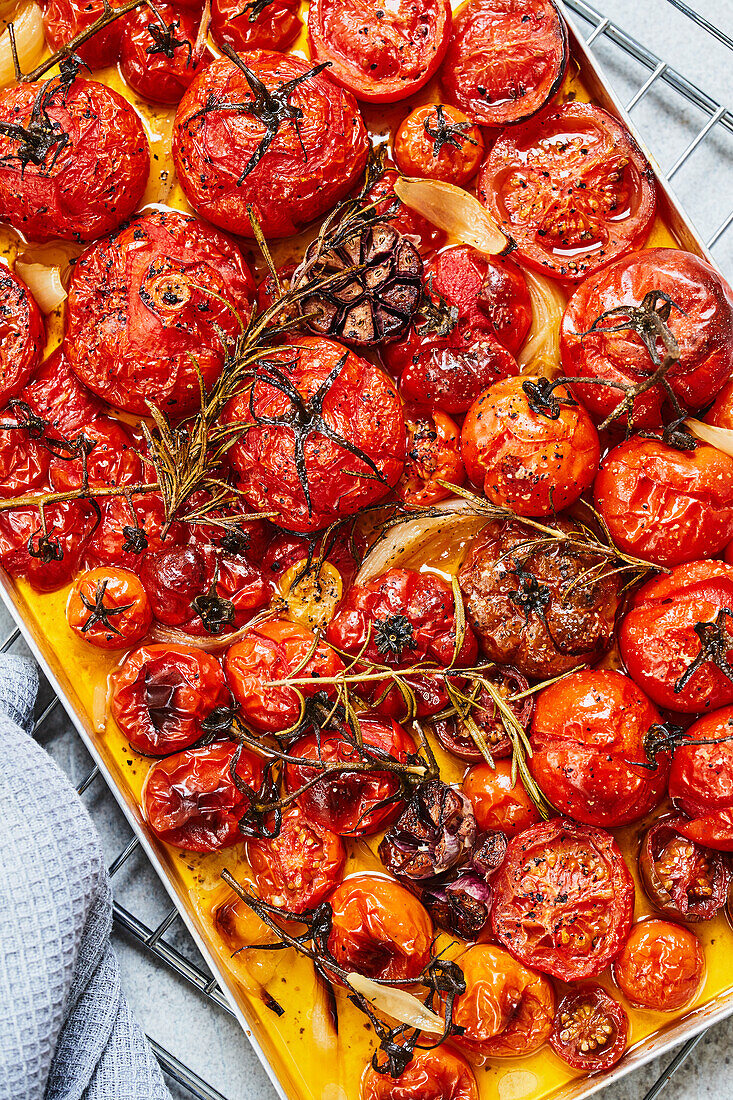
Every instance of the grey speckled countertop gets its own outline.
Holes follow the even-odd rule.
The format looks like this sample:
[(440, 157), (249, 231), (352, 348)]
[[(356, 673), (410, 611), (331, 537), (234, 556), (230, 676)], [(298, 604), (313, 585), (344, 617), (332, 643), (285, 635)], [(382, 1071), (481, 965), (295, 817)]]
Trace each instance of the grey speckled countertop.
[[(122, 965), (123, 979), (130, 1001), (149, 1034), (180, 1057), (231, 1100), (270, 1100), (276, 1095), (241, 1031), (224, 1012), (202, 1001), (199, 995), (118, 933), (117, 945)], [(733, 107), (733, 54), (662, 0), (594, 0), (594, 6), (719, 101)], [(733, 206), (733, 135), (723, 134), (707, 144), (674, 180), (678, 194), (707, 240)], [(713, 1027), (662, 1094), (665, 1100), (723, 1100), (733, 1097), (733, 1019)], [(672, 92), (653, 90), (633, 114), (661, 167), (667, 171), (706, 119)], [(168, 909), (167, 897), (140, 853), (135, 854), (114, 881), (118, 901), (154, 927)], [(39, 738), (78, 783), (89, 770), (89, 758), (75, 735), (69, 731), (59, 708)], [(122, 849), (130, 833), (114, 801), (100, 781), (95, 783), (85, 797), (101, 832), (110, 860)], [(599, 41), (596, 53), (625, 103), (648, 75), (642, 67), (624, 58), (614, 46)], [(640, 1100), (670, 1058), (652, 1064), (602, 1093), (604, 1100)], [(696, 10), (733, 37), (733, 0), (693, 0)], [(733, 228), (715, 249), (715, 257), (730, 279), (733, 274)], [(195, 950), (176, 924), (165, 938), (195, 959)], [(9, 618), (0, 610), (0, 638), (10, 632)], [(191, 1094), (173, 1089), (177, 1100)], [(587, 24), (577, 23), (587, 33)]]

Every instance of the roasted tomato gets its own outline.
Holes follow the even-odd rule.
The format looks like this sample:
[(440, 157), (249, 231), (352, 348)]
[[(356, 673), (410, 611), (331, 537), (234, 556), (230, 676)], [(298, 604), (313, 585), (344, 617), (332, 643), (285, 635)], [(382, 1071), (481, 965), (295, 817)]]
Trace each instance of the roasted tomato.
[(278, 936), (251, 908), (245, 901), (232, 891), (227, 890), (223, 897), (216, 900), (211, 910), (211, 919), (214, 931), (228, 951), (224, 960), (248, 990), (261, 997), (263, 989), (273, 976), (282, 960), (282, 952), (278, 950), (242, 950), (250, 946), (280, 943)]
[(247, 846), (247, 859), (253, 873), (258, 894), (266, 903), (293, 913), (301, 913), (316, 906), (330, 894), (341, 880), (346, 860), (346, 854), (343, 842), (339, 836), (309, 818), (296, 806), (283, 815), (281, 829), (274, 839), (249, 839)]
[(120, 45), (120, 72), (133, 91), (154, 103), (174, 104), (179, 101), (200, 68), (213, 58), (204, 43), (199, 47), (197, 40), (201, 18), (196, 12), (172, 3), (156, 4), (154, 13), (144, 6), (130, 13), (123, 28)]
[[(669, 919), (690, 922), (707, 920), (716, 915), (726, 904), (731, 873), (719, 852), (699, 844), (683, 835), (679, 829), (696, 831), (701, 822), (690, 822), (682, 818), (666, 818), (657, 821), (648, 829), (642, 841), (639, 856), (639, 868), (645, 892), (657, 911)], [(684, 772), (684, 762), (680, 759), (679, 771)]]
[[(438, 576), (411, 569), (391, 568), (375, 580), (351, 587), (327, 631), (327, 640), (339, 650), (394, 669), (404, 669), (421, 661), (432, 662), (443, 668), (453, 663), (456, 640), (456, 617), (454, 596), (448, 584)], [(415, 674), (406, 679), (416, 695), (418, 714), (425, 715), (436, 713), (448, 703), (447, 695), (434, 676)], [(397, 717), (404, 714), (405, 704), (398, 687), (387, 682), (368, 682), (360, 686), (380, 712)], [(467, 626), (455, 665), (468, 667), (473, 663), (478, 649), (472, 629)]]
[[(479, 662), (480, 675), (492, 683), (524, 729), (528, 729), (534, 706), (532, 694), (522, 694), (528, 691), (529, 685), (525, 677), (513, 667)], [(469, 687), (463, 691), (469, 699), (475, 695), (475, 705), (471, 708), (470, 715), (473, 721), (479, 728), (493, 757), (498, 760), (511, 754), (511, 742), (493, 698), (485, 686), (480, 685), (477, 691)], [(472, 763), (485, 760), (483, 754), (463, 723), (455, 715), (436, 720), (431, 727), (442, 747), (458, 758)], [(523, 697), (515, 700), (518, 694)]]
[(136, 452), (131, 436), (119, 422), (107, 416), (95, 415), (84, 424), (82, 431), (84, 441), (82, 445), (86, 451), (86, 459), (54, 445), (55, 456), (50, 463), (49, 474), (52, 487), (57, 491), (65, 492), (82, 488), (85, 469), (89, 486), (122, 486), (140, 483), (142, 476), (142, 464)]
[(461, 111), (454, 107), (439, 104), (419, 107), (413, 110), (402, 123), (394, 139), (394, 158), (401, 172), (409, 176), (441, 180), (459, 186), (466, 184), (477, 172), (485, 154), (485, 146), (481, 130)]
[[(700, 257), (677, 249), (655, 248), (633, 253), (615, 262), (580, 285), (569, 300), (561, 325), (561, 354), (563, 369), (568, 376), (588, 378), (627, 386), (638, 384), (656, 369), (640, 330), (646, 319), (659, 327), (653, 314), (661, 318), (677, 344), (679, 359), (667, 372), (666, 379), (679, 400), (692, 409), (706, 405), (728, 377), (733, 350), (733, 292), (719, 273)], [(624, 391), (601, 384), (574, 384), (571, 389), (598, 421), (610, 415), (623, 399)], [(633, 405), (634, 427), (658, 427), (666, 395), (661, 386), (654, 386), (635, 398)], [(666, 350), (658, 336), (655, 344), (660, 360)], [(661, 295), (668, 295), (672, 302), (666, 304)]]
[(452, 1022), (465, 1029), (462, 1035), (454, 1037), (455, 1043), (483, 1061), (488, 1057), (514, 1057), (531, 1053), (543, 1045), (551, 1031), (555, 1009), (555, 998), (551, 983), (542, 975), (522, 965), (501, 947), (480, 944), (470, 948), (458, 959), (466, 984), (466, 991), (455, 1000)]
[(603, 459), (595, 484), (595, 503), (617, 546), (625, 552), (667, 567), (714, 555), (722, 550), (733, 537), (733, 457), (714, 447), (700, 442), (693, 450), (680, 450), (659, 440), (635, 436), (620, 444)]
[(659, 753), (652, 770), (647, 756), (647, 734), (662, 721), (659, 712), (632, 680), (615, 671), (596, 669), (579, 671), (544, 689), (537, 697), (531, 735), (532, 756), (527, 758), (530, 770), (539, 787), (559, 812), (584, 823), (606, 828), (614, 828), (637, 820), (649, 813), (665, 795), (669, 765), (669, 753)]
[(634, 902), (634, 884), (615, 839), (607, 832), (561, 819), (555, 819), (531, 827), (510, 841), (506, 857), (493, 879), (494, 899), (491, 924), (495, 935), (510, 952), (524, 963), (568, 982), (596, 976), (618, 955), (631, 927)]
[(550, 1046), (559, 1057), (573, 1068), (589, 1074), (605, 1071), (617, 1063), (625, 1052), (628, 1036), (628, 1018), (623, 1006), (602, 987), (597, 985), (587, 985), (566, 993), (558, 1004), (553, 1029), (549, 1039)]
[(398, 1078), (394, 1078), (389, 1074), (376, 1071), (371, 1065), (365, 1070), (361, 1085), (361, 1100), (415, 1100), (416, 1096), (423, 1100), (479, 1100), (478, 1086), (472, 1069), (463, 1057), (444, 1044), (436, 1048), (416, 1051), (408, 1066)]
[(316, 563), (323, 555), (323, 560), (333, 566), (340, 576), (344, 590), (351, 585), (358, 569), (358, 564), (348, 533), (341, 529), (336, 532), (323, 532), (308, 536), (278, 530), (269, 543), (262, 559), (262, 572), (268, 580), (280, 588), (282, 579), (297, 564), (306, 562)]
[(82, 385), (70, 368), (68, 360), (63, 352), (63, 347), (59, 346), (38, 368), (23, 392), (23, 399), (31, 408), (34, 413), (47, 421), (51, 430), (50, 434), (69, 438), (81, 432), (86, 424), (104, 409), (98, 398)]
[(564, 75), (568, 57), (566, 24), (552, 0), (470, 0), (461, 9), (454, 26), (448, 51), (440, 76), (446, 99), (460, 107), (476, 123), (491, 127), (501, 127), (526, 120), (542, 108), (558, 91)]
[(0, 486), (0, 494), (7, 497), (15, 497), (32, 489), (41, 489), (46, 487), (51, 455), (43, 443), (35, 440), (29, 426), (25, 428), (26, 418), (5, 410), (0, 412)]
[(211, 11), (211, 35), (217, 46), (229, 45), (238, 53), (257, 49), (274, 50), (285, 54), (297, 38), (303, 25), (299, 15), (300, 9), (299, 0), (212, 0)]
[(299, 58), (265, 51), (254, 51), (243, 56), (249, 76), (227, 58), (221, 58), (198, 74), (180, 103), (174, 124), (172, 152), (181, 186), (194, 209), (216, 225), (239, 235), (254, 236), (249, 214), (250, 206), (267, 238), (290, 236), (327, 211), (350, 191), (365, 166), (369, 142), (355, 99)]
[(102, 649), (121, 649), (138, 644), (149, 630), (152, 620), (150, 604), (143, 586), (133, 572), (120, 569), (104, 567), (80, 573), (69, 592), (66, 608), (66, 615), (69, 626), (83, 640)]
[(359, 875), (350, 877), (331, 895), (332, 925), (328, 940), (328, 949), (341, 967), (373, 979), (406, 980), (418, 977), (429, 963), (434, 930), (428, 914), (414, 895), (397, 883), (383, 877)]
[(215, 657), (195, 647), (168, 644), (143, 646), (128, 656), (119, 670), (113, 674), (111, 710), (113, 717), (132, 747), (145, 755), (164, 755), (188, 748), (205, 735), (204, 722), (215, 708), (228, 705), (230, 699), (221, 665)]
[(445, 244), (445, 234), (431, 223), (400, 201), (394, 193), (394, 185), (400, 177), (398, 172), (387, 168), (379, 177), (365, 195), (365, 202), (371, 206), (380, 219), (386, 220), (399, 232), (417, 246), (422, 255), (426, 255)]
[(519, 127), (505, 130), (497, 141), (479, 176), (479, 195), (502, 229), (516, 242), (518, 255), (530, 266), (555, 278), (572, 284), (643, 244), (654, 218), (656, 197), (653, 171), (632, 136), (622, 124), (598, 106), (577, 102), (566, 104)]
[(680, 1011), (695, 997), (702, 983), (705, 963), (702, 945), (694, 934), (686, 927), (655, 919), (648, 919), (635, 924), (614, 966), (614, 976), (617, 984), (628, 1001), (635, 1006), (668, 1012)]
[(0, 405), (4, 405), (7, 400), (20, 394), (40, 362), (45, 342), (45, 328), (43, 316), (30, 291), (17, 275), (9, 270), (2, 270), (0, 277)]
[(497, 760), (493, 768), (486, 762), (477, 764), (469, 770), (464, 778), (462, 790), (472, 804), (478, 829), (483, 832), (501, 832), (510, 836), (523, 831), (540, 820), (539, 813), (518, 777), (513, 783), (511, 762), (507, 760)]
[(483, 256), (467, 246), (459, 245), (443, 250), (425, 265), (424, 278), (429, 304), (413, 325), (405, 339), (385, 345), (380, 352), (388, 368), (400, 378), (400, 389), (408, 401), (451, 413), (466, 412), (475, 398), (487, 387), (499, 379), (519, 372), (514, 356), (523, 342), (531, 321), (531, 304), (525, 280), (518, 268), (509, 260)]
[[(240, 790), (242, 784), (256, 792), (262, 782), (262, 763), (260, 758), (230, 743), (222, 743), (201, 748), (185, 750), (153, 764), (146, 777), (142, 792), (142, 808), (148, 825), (161, 840), (189, 851), (209, 852), (233, 845), (243, 839), (237, 823), (249, 806), (248, 796)], [(233, 769), (239, 782), (234, 782)]]
[(245, 497), (252, 507), (276, 514), (276, 522), (282, 526), (300, 532), (316, 531), (339, 518), (353, 514), (384, 496), (397, 482), (404, 466), (406, 443), (403, 409), (391, 382), (380, 369), (331, 340), (319, 337), (297, 337), (288, 344), (289, 350), (267, 360), (251, 387), (230, 403), (224, 419), (231, 424), (249, 421), (230, 449), (229, 458)]
[(669, 792), (674, 804), (685, 813), (690, 820), (676, 819), (675, 826), (681, 834), (697, 844), (726, 851), (733, 851), (733, 707), (727, 706), (699, 719), (686, 731), (685, 741), (675, 750), (669, 784)]
[[(284, 621), (270, 621), (254, 627), (227, 651), (225, 665), (228, 682), (245, 720), (258, 729), (271, 732), (283, 731), (297, 724), (301, 711), (301, 695), (310, 696), (320, 690), (319, 679), (333, 677), (344, 668), (340, 658), (323, 642), (315, 643), (315, 634), (300, 625)], [(303, 683), (298, 685), (297, 691), (286, 686), (272, 687), (270, 681), (288, 678), (297, 669), (299, 679), (311, 679), (313, 684)], [(324, 684), (325, 691), (333, 695), (333, 688)]]
[[(43, 23), (47, 46), (52, 51), (56, 51), (82, 32), (88, 29), (105, 11), (104, 0), (48, 0), (43, 5)], [(126, 17), (114, 21), (76, 48), (75, 52), (92, 70), (114, 65), (118, 58), (122, 28)], [(115, 0), (110, 6), (114, 8), (123, 6), (121, 0)]]
[(730, 662), (733, 662), (733, 568), (719, 561), (702, 561), (679, 566), (669, 574), (648, 582), (637, 594), (619, 629), (619, 644), (623, 660), (630, 675), (658, 706), (685, 713), (696, 713), (733, 703), (733, 682)]
[(139, 217), (113, 235), (90, 246), (76, 263), (69, 290), (67, 325), (64, 348), (72, 369), (87, 386), (113, 405), (130, 412), (148, 414), (150, 401), (169, 415), (180, 416), (195, 410), (200, 402), (199, 377), (208, 389), (216, 381), (224, 362), (223, 334), (234, 339), (247, 319), (255, 288), (251, 275), (237, 247), (222, 233), (177, 210), (156, 210)]
[(316, 61), (330, 65), (329, 73), (336, 82), (351, 91), (360, 100), (371, 102), (389, 102), (403, 99), (425, 85), (437, 71), (447, 47), (451, 23), (451, 8), (448, 0), (398, 0), (375, 11), (361, 0), (313, 0), (309, 9), (308, 28), (311, 54)]
[(0, 91), (0, 121), (27, 135), (29, 127), (47, 133), (43, 158), (27, 156), (31, 137), (3, 135), (0, 141), (0, 216), (31, 241), (41, 242), (49, 239), (90, 240), (115, 228), (135, 210), (147, 185), (150, 160), (148, 142), (143, 125), (135, 110), (120, 94), (100, 83), (78, 79), (69, 86), (58, 76), (47, 81), (17, 84)]
[[(309, 820), (340, 835), (354, 837), (372, 834), (396, 819), (403, 810), (400, 775), (391, 770), (341, 770), (343, 765), (396, 761), (404, 764), (415, 751), (415, 744), (399, 725), (368, 717), (359, 719), (364, 748), (356, 746), (352, 731), (311, 733), (297, 741), (289, 750), (289, 755), (303, 762), (287, 764), (285, 773), (287, 792), (293, 794), (300, 791), (297, 801)], [(338, 765), (332, 777), (325, 775), (319, 778), (325, 765)]]
[(715, 402), (709, 412), (705, 415), (704, 419), (706, 423), (728, 429), (733, 429), (733, 379), (725, 384), (718, 394)]
[[(543, 679), (566, 672), (583, 663), (596, 663), (612, 643), (616, 610), (620, 600), (619, 578), (607, 575), (597, 579), (586, 572), (602, 560), (592, 551), (568, 546), (563, 538), (531, 546), (532, 531), (518, 522), (489, 523), (473, 544), (460, 570), (459, 580), (466, 602), (466, 612), (488, 659), (512, 665), (529, 678)], [(575, 530), (568, 521), (557, 520), (547, 524), (566, 534)]]
[(547, 408), (534, 397), (539, 379), (520, 376), (496, 382), (476, 399), (466, 415), (461, 434), (461, 452), (469, 478), (495, 504), (508, 507), (523, 516), (546, 516), (561, 511), (576, 501), (592, 484), (598, 468), (600, 453), (598, 435), (587, 412), (572, 399), (564, 386), (553, 390), (553, 407)]
[(51, 504), (45, 508), (45, 530), (42, 524), (38, 509), (34, 507), (18, 508), (0, 513), (0, 563), (13, 578), (24, 577), (36, 591), (49, 592), (65, 586), (76, 575), (88, 541), (97, 523), (98, 518), (92, 506), (85, 500), (74, 500)]
[(444, 413), (437, 410), (430, 413), (416, 409), (406, 410), (405, 417), (407, 432), (407, 455), (402, 476), (396, 488), (397, 496), (408, 506), (418, 508), (429, 506), (451, 496), (451, 490), (439, 484), (441, 480), (460, 486), (466, 479), (460, 452), (459, 430), (454, 421)]
[(103, 565), (115, 565), (137, 572), (144, 556), (148, 551), (152, 554), (185, 541), (190, 529), (184, 524), (174, 520), (163, 539), (165, 509), (162, 498), (159, 493), (150, 493), (143, 496), (133, 496), (132, 509), (125, 496), (115, 496), (99, 502), (102, 513), (102, 520), (86, 548), (85, 563), (88, 567)]

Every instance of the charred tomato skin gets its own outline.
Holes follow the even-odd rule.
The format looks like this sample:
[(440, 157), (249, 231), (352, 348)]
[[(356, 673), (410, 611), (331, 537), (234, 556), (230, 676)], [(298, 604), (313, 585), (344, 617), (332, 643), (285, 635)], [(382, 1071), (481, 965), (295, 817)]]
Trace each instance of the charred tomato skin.
[(377, 1071), (370, 1064), (365, 1070), (361, 1084), (361, 1100), (413, 1100), (419, 1089), (425, 1090), (426, 1100), (479, 1100), (478, 1086), (472, 1069), (465, 1059), (443, 1043), (437, 1049), (417, 1050), (408, 1066), (398, 1078)]
[(76, 578), (69, 593), (66, 608), (67, 622), (78, 638), (101, 649), (122, 649), (139, 644), (149, 630), (152, 620), (151, 608), (145, 591), (135, 574), (121, 569), (100, 568), (82, 572)]
[(618, 1062), (623, 1055), (627, 1045), (629, 1022), (624, 1007), (601, 985), (584, 985), (575, 990), (571, 989), (563, 996), (558, 1005), (553, 1030), (548, 1041), (554, 1053), (573, 1068), (588, 1073), (598, 1073), (609, 1069)]
[(29, 289), (13, 271), (3, 269), (0, 275), (0, 405), (4, 405), (8, 399), (19, 396), (41, 361), (46, 336), (43, 316)]
[(635, 923), (613, 969), (615, 981), (631, 1005), (666, 1012), (677, 1012), (684, 1008), (692, 999), (700, 988), (704, 973), (705, 962), (702, 944), (690, 930), (678, 924), (651, 918)]
[[(666, 918), (688, 923), (712, 919), (726, 904), (731, 874), (720, 852), (691, 840), (683, 833), (697, 827), (685, 818), (666, 817), (655, 821), (642, 838), (639, 854), (639, 869), (645, 892), (657, 912)], [(685, 769), (681, 762), (680, 771)]]
[[(733, 851), (733, 740), (727, 740), (733, 737), (733, 707), (726, 706), (700, 718), (690, 726), (686, 733), (687, 744), (683, 743), (675, 750), (670, 777), (670, 796), (674, 805), (687, 816), (674, 822), (681, 834), (697, 844), (723, 851)], [(693, 744), (696, 740), (710, 743)]]

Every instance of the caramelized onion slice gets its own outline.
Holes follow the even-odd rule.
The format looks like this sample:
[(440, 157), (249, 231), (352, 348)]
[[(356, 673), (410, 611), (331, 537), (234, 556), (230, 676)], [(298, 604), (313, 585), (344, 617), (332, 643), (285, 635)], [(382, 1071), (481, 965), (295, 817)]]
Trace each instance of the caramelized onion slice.
[[(45, 40), (41, 9), (34, 1), (21, 6), (12, 21), (14, 30), (19, 65), (22, 72), (28, 72), (35, 68), (43, 53), (45, 46)], [(9, 31), (6, 29), (0, 36), (0, 88), (15, 82), (15, 71)]]
[(352, 987), (378, 1009), (386, 1013), (394, 1019), (409, 1026), (433, 1033), (441, 1034), (444, 1029), (444, 1020), (421, 1003), (418, 998), (406, 991), (397, 987), (381, 985), (362, 975), (352, 972), (347, 975), (347, 980)]
[(733, 430), (705, 423), (696, 419), (689, 418), (684, 421), (687, 427), (694, 436), (704, 442), (713, 446), (727, 454), (733, 456)]
[(522, 373), (540, 374), (550, 377), (557, 375), (560, 369), (560, 327), (567, 300), (564, 292), (557, 284), (548, 278), (522, 267), (530, 294), (532, 309), (532, 324), (526, 340), (517, 357)]
[(394, 192), (402, 202), (452, 237), (457, 239), (486, 255), (495, 255), (506, 249), (508, 240), (476, 197), (459, 187), (442, 181), (403, 177), (394, 184)]
[(47, 315), (51, 313), (59, 307), (67, 297), (67, 292), (63, 284), (61, 268), (57, 266), (48, 266), (37, 263), (26, 263), (19, 260), (15, 265), (15, 270), (20, 279), (25, 283), (42, 312)]

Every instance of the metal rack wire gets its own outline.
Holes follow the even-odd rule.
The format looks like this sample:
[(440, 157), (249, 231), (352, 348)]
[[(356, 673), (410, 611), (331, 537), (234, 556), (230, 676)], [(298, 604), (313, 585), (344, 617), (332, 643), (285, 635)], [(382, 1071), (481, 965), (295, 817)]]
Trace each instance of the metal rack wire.
[[(567, 6), (588, 30), (587, 42), (595, 49), (601, 45), (612, 47), (626, 59), (632, 59), (647, 74), (627, 103), (627, 109), (633, 112), (652, 90), (680, 97), (703, 116), (704, 122), (665, 174), (671, 181), (715, 134), (733, 135), (733, 112), (687, 78), (584, 0), (566, 0)], [(116, 900), (114, 906), (114, 923), (117, 934), (134, 943), (150, 959), (162, 964), (195, 990), (211, 1010), (232, 1014), (225, 995), (209, 972), (189, 959), (165, 937), (176, 924), (182, 928), (175, 908), (171, 906), (154, 928)], [(154, 1051), (165, 1074), (189, 1095), (201, 1100), (227, 1100), (222, 1094), (175, 1055), (149, 1037)], [(647, 1093), (643, 1100), (656, 1100), (675, 1072), (703, 1038), (700, 1034), (683, 1045)], [(733, 51), (733, 40), (719, 28), (712, 25), (680, 0), (667, 1)], [(140, 846), (133, 835), (110, 863), (109, 870), (113, 879)], [(60, 705), (59, 699), (53, 696), (35, 720), (34, 737), (49, 729), (49, 720)], [(708, 237), (708, 247), (715, 250), (733, 224), (733, 208)], [(82, 795), (93, 787), (103, 785), (99, 770), (95, 765), (76, 787)], [(20, 631), (15, 629), (0, 647), (0, 652), (8, 652), (20, 641)]]

